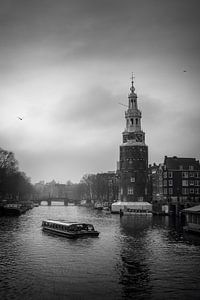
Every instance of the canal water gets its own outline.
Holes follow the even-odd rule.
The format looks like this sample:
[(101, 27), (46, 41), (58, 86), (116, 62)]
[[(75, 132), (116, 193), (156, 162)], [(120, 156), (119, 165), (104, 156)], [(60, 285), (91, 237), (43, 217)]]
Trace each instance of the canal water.
[[(0, 299), (42, 299), (46, 300), (63, 299), (169, 299), (200, 299), (200, 238), (191, 236), (183, 236), (179, 222), (168, 217), (152, 216), (125, 216), (113, 215), (83, 207), (73, 206), (39, 206), (18, 217), (0, 217)], [(99, 238), (82, 238), (74, 240), (55, 236), (42, 232), (41, 223), (44, 218), (61, 219), (92, 223), (100, 233)]]

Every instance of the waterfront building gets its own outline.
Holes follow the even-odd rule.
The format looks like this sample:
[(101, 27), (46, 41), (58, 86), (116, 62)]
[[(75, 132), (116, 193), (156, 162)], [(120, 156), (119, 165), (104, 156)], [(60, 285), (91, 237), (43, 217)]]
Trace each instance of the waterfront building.
[(200, 202), (200, 163), (195, 158), (191, 158), (169, 157), (165, 156), (163, 165), (162, 163), (154, 169), (154, 174), (151, 172), (153, 169), (149, 169), (149, 173), (151, 177), (152, 185), (152, 196), (153, 210), (156, 212), (167, 212), (173, 214), (178, 214), (182, 209), (196, 205)]
[(109, 206), (114, 202), (117, 200), (118, 192), (118, 179), (115, 171), (109, 171), (105, 173), (99, 173), (96, 175), (97, 183), (96, 189), (97, 195), (97, 199), (99, 200), (106, 205), (106, 204)]
[(119, 177), (119, 201), (128, 202), (147, 201), (147, 189), (148, 167), (148, 148), (145, 142), (145, 134), (141, 127), (141, 120), (142, 116), (141, 112), (138, 108), (137, 98), (137, 94), (135, 92), (133, 77), (132, 78), (130, 93), (128, 96), (128, 108), (125, 113), (126, 127), (122, 134), (123, 138), (123, 142), (120, 146), (120, 157), (118, 173)]

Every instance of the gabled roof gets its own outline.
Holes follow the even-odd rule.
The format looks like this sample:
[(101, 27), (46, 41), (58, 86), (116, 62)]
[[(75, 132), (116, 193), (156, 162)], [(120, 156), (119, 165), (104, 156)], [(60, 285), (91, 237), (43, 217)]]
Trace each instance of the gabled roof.
[(194, 158), (182, 158), (174, 156), (175, 157), (169, 157), (165, 156), (164, 163), (165, 166), (166, 164), (167, 169), (180, 169), (180, 165), (181, 167), (182, 165), (183, 169), (189, 169), (189, 166), (194, 166), (195, 169), (200, 169), (200, 166), (199, 161), (198, 161)]

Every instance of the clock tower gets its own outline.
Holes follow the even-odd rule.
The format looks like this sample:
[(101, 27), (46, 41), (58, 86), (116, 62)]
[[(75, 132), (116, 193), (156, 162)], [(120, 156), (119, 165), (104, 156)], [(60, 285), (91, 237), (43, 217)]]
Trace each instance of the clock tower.
[(141, 128), (141, 119), (142, 115), (140, 110), (138, 109), (137, 96), (135, 92), (134, 84), (132, 75), (132, 80), (131, 84), (130, 93), (128, 96), (128, 107), (125, 113), (126, 127), (123, 133), (123, 142), (120, 146), (120, 151), (119, 174), (120, 179), (119, 182), (119, 200), (124, 202), (143, 201), (147, 201), (147, 188), (148, 166), (148, 148), (145, 142), (145, 134)]

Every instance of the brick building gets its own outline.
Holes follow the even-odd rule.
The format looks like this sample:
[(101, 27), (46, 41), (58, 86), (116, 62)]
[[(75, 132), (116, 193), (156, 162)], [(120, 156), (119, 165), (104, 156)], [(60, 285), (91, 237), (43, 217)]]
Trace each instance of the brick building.
[(120, 157), (118, 174), (119, 176), (119, 200), (124, 202), (141, 201), (147, 201), (147, 188), (148, 166), (148, 148), (145, 143), (145, 134), (141, 128), (141, 119), (142, 115), (140, 110), (138, 108), (137, 100), (137, 96), (133, 83), (133, 77), (132, 79), (132, 84), (130, 90), (131, 91), (128, 97), (128, 108), (125, 113), (126, 127), (123, 133), (123, 142), (120, 146)]
[(177, 214), (184, 208), (193, 206), (200, 202), (200, 163), (194, 158), (187, 158), (169, 157), (165, 156), (164, 163), (159, 165), (155, 170), (154, 174), (149, 170), (151, 174), (152, 199), (153, 207), (154, 211), (159, 212), (164, 212), (166, 207), (168, 212), (172, 214)]

